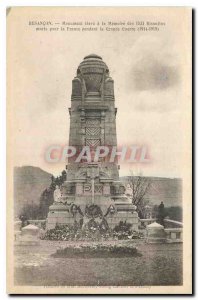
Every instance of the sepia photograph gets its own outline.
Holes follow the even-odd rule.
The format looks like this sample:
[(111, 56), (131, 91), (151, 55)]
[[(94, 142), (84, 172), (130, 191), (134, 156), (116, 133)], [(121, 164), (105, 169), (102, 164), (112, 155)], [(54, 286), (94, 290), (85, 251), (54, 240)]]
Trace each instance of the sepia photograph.
[(192, 123), (192, 8), (182, 7), (8, 7), (7, 12), (7, 225), (7, 293), (12, 294), (192, 294), (192, 167), (191, 163)]

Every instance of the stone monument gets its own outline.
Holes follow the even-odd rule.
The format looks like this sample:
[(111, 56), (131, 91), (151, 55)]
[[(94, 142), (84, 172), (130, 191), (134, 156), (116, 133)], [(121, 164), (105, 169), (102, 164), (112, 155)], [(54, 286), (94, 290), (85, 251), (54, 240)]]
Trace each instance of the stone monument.
[(133, 229), (138, 231), (138, 215), (136, 211), (136, 207), (131, 203), (131, 198), (126, 195), (124, 186), (119, 179), (119, 168), (117, 160), (111, 162), (105, 157), (100, 157), (97, 163), (94, 159), (94, 155), (97, 146), (107, 146), (112, 149), (117, 146), (116, 125), (116, 118), (117, 108), (115, 107), (114, 88), (114, 82), (109, 74), (109, 70), (107, 66), (100, 56), (92, 54), (85, 57), (78, 67), (76, 76), (72, 82), (71, 108), (69, 108), (70, 124), (69, 145), (75, 147), (79, 154), (84, 146), (91, 148), (91, 161), (87, 161), (83, 157), (78, 161), (73, 157), (68, 158), (67, 173), (67, 178), (60, 188), (61, 192), (57, 200), (55, 195), (54, 204), (48, 208), (47, 229), (55, 228), (56, 224), (72, 224), (76, 221), (82, 224), (87, 220), (99, 219), (107, 221), (108, 225), (112, 228), (121, 221), (131, 223)]

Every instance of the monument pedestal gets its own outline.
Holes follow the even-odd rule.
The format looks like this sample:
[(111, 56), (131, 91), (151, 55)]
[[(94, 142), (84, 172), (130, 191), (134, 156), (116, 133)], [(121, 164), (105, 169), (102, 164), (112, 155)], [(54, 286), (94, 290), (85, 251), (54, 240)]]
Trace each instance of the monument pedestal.
[(69, 209), (66, 206), (66, 205), (60, 203), (58, 204), (53, 204), (53, 205), (49, 207), (49, 211), (46, 224), (48, 230), (56, 227), (56, 225), (70, 225), (74, 223), (74, 219), (71, 213), (69, 213)]
[(77, 196), (77, 199), (73, 202), (65, 204), (54, 204), (50, 206), (47, 220), (46, 224), (48, 230), (56, 227), (56, 225), (73, 225), (75, 221), (84, 223), (85, 219), (89, 219), (104, 218), (107, 222), (109, 227), (112, 229), (121, 222), (125, 222), (132, 225), (131, 229), (138, 232), (138, 214), (136, 211), (136, 207), (130, 203), (122, 202), (117, 202), (111, 199), (110, 197), (106, 198), (98, 197), (92, 204), (91, 198), (87, 197), (87, 198), (82, 197), (80, 200)]

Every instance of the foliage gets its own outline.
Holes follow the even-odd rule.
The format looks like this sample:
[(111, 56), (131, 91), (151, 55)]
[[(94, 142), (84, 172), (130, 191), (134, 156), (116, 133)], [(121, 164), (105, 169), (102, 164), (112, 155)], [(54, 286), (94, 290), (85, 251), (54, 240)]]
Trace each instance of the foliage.
[(19, 217), (22, 221), (24, 219), (25, 221), (29, 219), (39, 219), (40, 217), (40, 207), (38, 205), (34, 204), (27, 204), (27, 205), (23, 207), (21, 214)]
[(116, 236), (119, 240), (122, 239), (128, 239), (128, 237), (132, 235), (131, 226), (132, 225), (125, 222), (120, 221), (120, 223), (119, 224), (115, 226), (113, 234), (115, 238)]
[(67, 171), (63, 170), (60, 176), (54, 177), (53, 174), (51, 178), (51, 182), (50, 186), (43, 191), (40, 198), (40, 204), (39, 209), (41, 218), (46, 218), (49, 210), (49, 206), (53, 204), (54, 200), (53, 196), (56, 185), (61, 186), (66, 179), (66, 172)]
[[(165, 212), (165, 217), (169, 217), (169, 219), (177, 221), (182, 222), (183, 219), (182, 214), (182, 208), (179, 206), (172, 206), (170, 207), (166, 207), (164, 208)], [(157, 218), (158, 216), (158, 207), (159, 207), (158, 205), (154, 205), (152, 211), (152, 216), (153, 218)]]
[(148, 194), (152, 186), (151, 187), (151, 182), (150, 178), (144, 177), (140, 174), (139, 174), (136, 176), (135, 176), (132, 171), (130, 175), (128, 178), (127, 182), (130, 186), (132, 190), (132, 203), (137, 206), (137, 212), (139, 213), (139, 217), (142, 218), (144, 217), (144, 209), (147, 204), (148, 204), (148, 200), (145, 199), (147, 194)]
[(135, 231), (131, 229), (131, 224), (130, 224), (125, 221), (126, 222), (119, 221), (121, 222), (117, 225), (115, 227), (113, 231), (113, 237), (118, 239), (119, 240), (135, 239), (139, 239), (143, 238), (143, 234)]
[(94, 219), (90, 219), (87, 226), (83, 227), (77, 222), (72, 225), (58, 225), (53, 229), (48, 230), (42, 239), (49, 240), (54, 240), (59, 241), (57, 240), (68, 241), (89, 241), (112, 240), (117, 240), (138, 239), (143, 237), (141, 233), (138, 233), (130, 229), (131, 226), (125, 222), (125, 223), (121, 222), (112, 230), (108, 228), (105, 218), (99, 225)]
[(140, 256), (142, 255), (138, 252), (137, 248), (133, 247), (130, 245), (125, 245), (99, 244), (90, 244), (88, 245), (72, 245), (65, 247), (67, 248), (58, 249), (55, 254), (51, 255), (54, 257), (81, 257), (86, 258), (95, 257), (99, 258), (104, 257), (123, 257), (130, 256), (128, 257), (135, 256)]
[(42, 193), (40, 197), (40, 203), (41, 204), (37, 205), (33, 203), (24, 205), (20, 218), (27, 219), (25, 220), (32, 219), (45, 219), (47, 216), (49, 210), (49, 206), (53, 204), (54, 201), (53, 196), (56, 185), (60, 186), (66, 179), (66, 172), (67, 171), (63, 170), (60, 176), (54, 177), (53, 174), (51, 178), (51, 182), (50, 186), (45, 189)]
[(60, 240), (64, 241), (83, 240), (87, 240), (96, 241), (102, 239), (102, 238), (106, 240), (109, 236), (108, 232), (102, 233), (99, 229), (92, 225), (92, 226), (81, 229), (76, 223), (72, 226), (66, 225), (58, 225), (53, 229), (48, 230), (43, 238), (43, 239), (50, 240)]

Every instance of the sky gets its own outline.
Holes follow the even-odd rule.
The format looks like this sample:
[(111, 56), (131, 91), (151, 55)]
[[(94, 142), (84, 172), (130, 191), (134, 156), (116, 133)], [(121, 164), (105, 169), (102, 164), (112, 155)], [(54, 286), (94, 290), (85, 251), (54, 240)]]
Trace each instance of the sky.
[[(8, 121), (13, 163), (16, 166), (30, 165), (39, 167), (55, 175), (59, 174), (64, 168), (64, 163), (52, 164), (45, 162), (45, 151), (50, 145), (57, 144), (63, 145), (68, 144), (69, 132), (69, 115), (68, 110), (70, 106), (72, 81), (76, 74), (77, 67), (86, 55), (93, 53), (100, 55), (108, 66), (114, 82), (116, 107), (118, 108), (116, 124), (118, 145), (147, 145), (151, 161), (147, 164), (139, 164), (121, 165), (120, 175), (128, 175), (130, 170), (137, 172), (141, 171), (145, 176), (174, 177), (182, 177), (185, 152), (184, 145), (188, 135), (185, 122), (191, 97), (187, 82), (190, 71), (190, 49), (188, 13), (183, 9), (176, 8), (168, 9), (156, 8), (126, 9), (122, 11), (118, 9), (102, 9), (96, 8), (93, 12), (85, 9), (51, 8), (23, 8), (19, 9), (15, 8), (10, 11), (7, 18), (8, 28), (7, 42), (8, 68), (7, 90), (8, 94)], [(49, 21), (54, 23), (65, 21), (113, 22), (126, 21), (136, 22), (140, 20), (166, 23), (157, 31), (132, 32), (128, 31), (77, 32), (71, 31), (35, 31), (35, 26), (28, 26), (29, 21)]]

